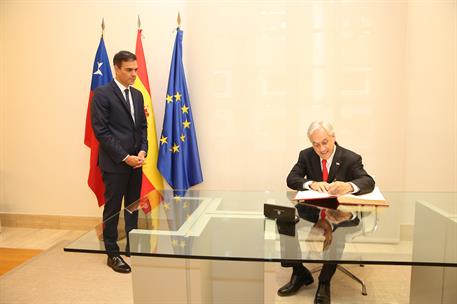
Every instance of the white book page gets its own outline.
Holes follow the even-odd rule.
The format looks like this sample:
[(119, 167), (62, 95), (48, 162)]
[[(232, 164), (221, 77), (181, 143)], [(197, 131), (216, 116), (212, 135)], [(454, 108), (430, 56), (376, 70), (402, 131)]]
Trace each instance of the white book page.
[(347, 194), (340, 197), (346, 197), (353, 198), (361, 200), (378, 201), (385, 201), (385, 199), (382, 194), (380, 190), (376, 185), (374, 189), (372, 192), (365, 194), (361, 195), (357, 195)]
[(299, 200), (316, 199), (326, 198), (335, 197), (334, 195), (331, 195), (327, 193), (318, 192), (313, 190), (307, 190), (305, 191), (298, 191), (295, 197), (295, 200)]
[[(361, 195), (357, 195), (347, 194), (339, 197), (346, 198), (353, 198), (361, 200), (381, 201), (385, 201), (385, 199), (377, 186), (375, 186), (374, 190), (372, 192), (365, 194)], [(336, 196), (325, 193), (319, 192), (312, 190), (307, 190), (305, 191), (298, 191), (294, 199), (296, 200), (319, 199), (324, 198), (337, 197)]]

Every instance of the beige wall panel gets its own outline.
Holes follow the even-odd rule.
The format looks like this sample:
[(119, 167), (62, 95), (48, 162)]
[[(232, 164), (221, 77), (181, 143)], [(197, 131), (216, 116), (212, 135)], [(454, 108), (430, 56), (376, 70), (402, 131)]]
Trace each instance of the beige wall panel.
[(405, 145), (408, 156), (405, 165), (405, 185), (407, 189), (445, 191), (457, 191), (457, 62), (457, 1), (432, 1), (412, 2), (408, 7), (408, 54), (406, 63), (407, 71), (406, 77), (408, 102), (407, 115), (407, 129)]
[(308, 124), (315, 119), (328, 119), (334, 122), (338, 143), (362, 154), (366, 167), (383, 190), (437, 190), (456, 191), (456, 1), (421, 1), (422, 7), (415, 1), (361, 1), (338, 3), (311, 1), (284, 2), (278, 1), (219, 1), (125, 1), (1, 1), (0, 53), (1, 57), (0, 142), (0, 212), (97, 217), (102, 213), (86, 183), (88, 171), (89, 151), (83, 144), (84, 128), (92, 65), (99, 38), (101, 17), (106, 19), (105, 41), (110, 58), (120, 49), (135, 49), (137, 14), (141, 16), (144, 32), (144, 44), (158, 132), (162, 126), (164, 104), (177, 12), (181, 11), (184, 33), (184, 59), (205, 181), (197, 189), (259, 189), (286, 190), (285, 177), (297, 159), (299, 150), (309, 146), (305, 133)]

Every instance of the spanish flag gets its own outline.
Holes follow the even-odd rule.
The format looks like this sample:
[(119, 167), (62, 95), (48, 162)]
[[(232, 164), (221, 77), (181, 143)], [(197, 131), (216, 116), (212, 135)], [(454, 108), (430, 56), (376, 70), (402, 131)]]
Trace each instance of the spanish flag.
[(134, 84), (134, 87), (142, 92), (144, 100), (144, 109), (148, 127), (147, 135), (148, 137), (148, 149), (143, 170), (141, 194), (142, 208), (145, 213), (149, 213), (149, 208), (154, 209), (158, 208), (161, 198), (160, 191), (163, 190), (163, 180), (157, 168), (158, 151), (156, 130), (149, 83), (144, 53), (142, 43), (142, 29), (138, 29), (136, 45), (136, 53), (138, 68), (137, 77)]

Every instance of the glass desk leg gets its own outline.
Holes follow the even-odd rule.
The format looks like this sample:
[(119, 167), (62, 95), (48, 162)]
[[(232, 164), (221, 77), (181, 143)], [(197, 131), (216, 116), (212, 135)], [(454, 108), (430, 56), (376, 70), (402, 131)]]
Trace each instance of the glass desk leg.
[(276, 289), (271, 287), (275, 278), (275, 274), (271, 267), (266, 267), (264, 262), (219, 261), (171, 258), (131, 256), (132, 265), (133, 295), (135, 304), (150, 303), (184, 303), (188, 304), (197, 303), (273, 303)]

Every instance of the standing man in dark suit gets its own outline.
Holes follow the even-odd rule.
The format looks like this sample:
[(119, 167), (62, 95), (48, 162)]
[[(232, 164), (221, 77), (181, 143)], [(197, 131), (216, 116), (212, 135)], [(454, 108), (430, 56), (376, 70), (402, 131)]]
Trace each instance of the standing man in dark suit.
[[(117, 227), (123, 197), (125, 207), (139, 199), (141, 189), (142, 169), (148, 147), (147, 136), (147, 124), (144, 109), (144, 102), (141, 92), (132, 87), (137, 75), (138, 67), (135, 54), (127, 51), (120, 51), (114, 56), (113, 61), (116, 77), (112, 82), (95, 90), (91, 106), (91, 117), (94, 133), (100, 144), (98, 163), (101, 169), (105, 188), (105, 202), (103, 214), (104, 229), (103, 233), (105, 249), (108, 255), (107, 265), (117, 272), (124, 273), (129, 273), (132, 268), (122, 259), (117, 242), (118, 234)], [(131, 213), (124, 211), (125, 223), (125, 231), (127, 236), (126, 255), (129, 255), (129, 242), (128, 233), (133, 229), (137, 228), (138, 211)]]
[[(375, 183), (372, 177), (364, 170), (361, 156), (336, 144), (335, 135), (332, 125), (328, 122), (316, 121), (309, 126), (307, 134), (312, 146), (300, 152), (298, 161), (292, 169), (287, 178), (287, 185), (292, 189), (300, 191), (310, 189), (321, 192), (325, 192), (334, 195), (343, 195), (349, 193), (358, 195), (371, 192), (374, 188)], [(293, 267), (293, 272), (290, 281), (278, 290), (278, 296), (286, 296), (294, 294), (304, 285), (311, 285), (314, 281), (310, 271), (300, 263), (282, 263), (282, 267)], [(336, 269), (336, 264), (327, 263), (324, 264), (319, 276), (319, 285), (315, 296), (314, 303), (330, 303), (330, 281)]]

